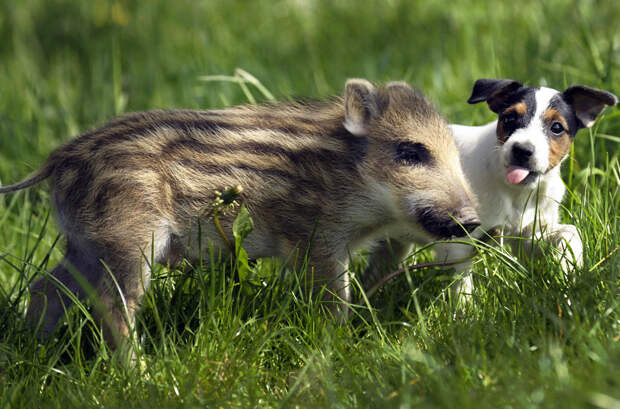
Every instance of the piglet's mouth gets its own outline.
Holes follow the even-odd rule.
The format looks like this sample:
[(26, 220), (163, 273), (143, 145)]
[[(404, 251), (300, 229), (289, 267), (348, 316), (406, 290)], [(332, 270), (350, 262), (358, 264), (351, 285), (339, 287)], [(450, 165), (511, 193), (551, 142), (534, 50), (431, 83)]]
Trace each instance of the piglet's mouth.
[(507, 169), (506, 174), (506, 179), (509, 184), (526, 184), (532, 181), (536, 178), (537, 172), (534, 171), (528, 168), (523, 167), (514, 165), (510, 165)]
[(437, 209), (433, 208), (422, 208), (417, 213), (418, 221), (427, 232), (439, 239), (449, 239), (453, 237), (465, 237), (468, 233), (472, 233), (481, 223), (477, 215), (473, 212), (473, 208), (459, 221), (452, 217), (447, 218), (446, 215), (438, 214)]

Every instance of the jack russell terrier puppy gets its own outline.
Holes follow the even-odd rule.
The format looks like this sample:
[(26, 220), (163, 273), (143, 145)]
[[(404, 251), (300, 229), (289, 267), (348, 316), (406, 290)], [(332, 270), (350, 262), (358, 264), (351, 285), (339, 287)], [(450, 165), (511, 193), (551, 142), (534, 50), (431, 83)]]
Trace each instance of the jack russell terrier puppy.
[[(569, 87), (563, 92), (543, 87), (527, 87), (516, 81), (508, 79), (481, 79), (476, 82), (468, 102), (472, 104), (486, 101), (492, 111), (498, 114), (498, 120), (482, 126), (451, 125), (464, 173), (477, 200), (477, 211), (482, 225), (471, 235), (478, 238), (486, 232), (499, 228), (503, 236), (517, 236), (528, 240), (509, 240), (510, 244), (532, 250), (533, 241), (545, 240), (557, 248), (562, 270), (566, 272), (583, 262), (583, 246), (575, 225), (559, 223), (559, 206), (566, 190), (561, 178), (560, 165), (567, 157), (578, 129), (592, 126), (605, 106), (614, 106), (619, 100), (611, 93), (579, 85)], [(396, 260), (402, 259), (411, 249), (411, 238), (405, 233), (380, 242), (371, 256), (369, 268), (364, 273), (363, 280), (366, 288), (384, 277), (386, 268), (394, 269)], [(434, 245), (438, 262), (449, 264), (458, 274), (471, 266), (472, 245), (445, 242)], [(472, 293), (471, 277), (467, 275), (452, 287), (453, 295)]]
[[(486, 101), (490, 109), (498, 115), (498, 120), (482, 126), (451, 125), (464, 171), (472, 189), (478, 200), (478, 211), (482, 232), (499, 226), (503, 235), (546, 240), (559, 250), (562, 268), (565, 273), (573, 266), (581, 266), (583, 259), (583, 246), (578, 232), (574, 225), (559, 223), (559, 206), (566, 190), (561, 178), (560, 165), (567, 157), (578, 129), (592, 126), (604, 107), (616, 105), (619, 98), (608, 92), (579, 85), (571, 86), (563, 92), (544, 87), (527, 87), (516, 81), (508, 79), (479, 79), (475, 84), (468, 103), (473, 104)], [(458, 261), (472, 251), (470, 246), (445, 242), (437, 247), (438, 261)], [(471, 277), (467, 276), (455, 288), (456, 293), (469, 293), (472, 288)], [(466, 270), (471, 264), (467, 261), (456, 265), (457, 272)]]

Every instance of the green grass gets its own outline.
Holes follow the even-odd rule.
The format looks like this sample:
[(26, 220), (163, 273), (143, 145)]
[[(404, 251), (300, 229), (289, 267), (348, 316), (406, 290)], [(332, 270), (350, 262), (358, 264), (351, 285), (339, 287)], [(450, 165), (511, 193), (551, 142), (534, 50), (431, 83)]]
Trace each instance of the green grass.
[[(166, 407), (271, 407), (620, 408), (620, 166), (618, 161), (620, 110), (611, 107), (592, 130), (579, 133), (572, 159), (563, 165), (569, 190), (561, 216), (580, 228), (585, 248), (585, 265), (567, 280), (552, 260), (517, 265), (503, 261), (496, 251), (484, 251), (475, 265), (476, 292), (471, 303), (459, 309), (442, 290), (451, 280), (437, 271), (415, 271), (397, 278), (371, 298), (372, 311), (364, 302), (355, 308), (351, 322), (339, 326), (323, 316), (314, 301), (305, 299), (294, 276), (267, 261), (260, 264), (264, 285), (255, 288), (235, 281), (227, 263), (208, 263), (173, 272), (160, 267), (139, 317), (139, 365), (124, 366), (100, 346), (86, 315), (76, 311), (54, 339), (38, 344), (24, 324), (28, 279), (59, 261), (63, 246), (54, 222), (45, 185), (0, 198), (0, 402), (3, 408)], [(494, 117), (486, 107), (465, 104), (474, 80), (481, 77), (506, 77), (561, 89), (576, 82), (618, 92), (620, 2), (608, 1), (547, 1), (493, 2), (458, 0), (451, 2), (289, 0), (266, 2), (226, 1), (136, 1), (0, 0), (0, 180), (4, 184), (19, 180), (39, 166), (53, 147), (121, 112), (157, 108), (214, 108), (246, 102), (249, 97), (237, 83), (200, 81), (200, 76), (232, 74), (239, 67), (254, 75), (278, 99), (297, 95), (320, 97), (340, 93), (346, 77), (359, 76), (378, 81), (404, 79), (424, 90), (452, 123), (480, 124)], [(253, 99), (266, 97), (250, 84)]]

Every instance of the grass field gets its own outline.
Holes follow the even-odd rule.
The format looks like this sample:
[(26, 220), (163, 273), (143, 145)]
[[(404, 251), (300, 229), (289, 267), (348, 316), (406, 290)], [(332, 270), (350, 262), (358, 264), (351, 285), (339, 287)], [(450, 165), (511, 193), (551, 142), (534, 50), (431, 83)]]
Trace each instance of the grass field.
[[(351, 321), (338, 326), (319, 312), (316, 303), (303, 297), (293, 276), (267, 260), (259, 265), (264, 285), (256, 287), (233, 281), (229, 266), (214, 263), (174, 272), (160, 267), (139, 317), (140, 365), (123, 365), (100, 346), (85, 314), (77, 310), (52, 340), (38, 343), (24, 324), (28, 280), (61, 259), (63, 243), (57, 232), (46, 184), (0, 198), (0, 408), (131, 408), (256, 407), (585, 408), (620, 409), (620, 109), (609, 108), (593, 129), (579, 132), (571, 158), (563, 167), (569, 190), (561, 218), (578, 226), (584, 242), (585, 265), (567, 280), (552, 260), (519, 265), (497, 257), (498, 251), (482, 252), (475, 264), (476, 291), (471, 303), (461, 307), (452, 304), (443, 290), (452, 280), (436, 270), (414, 271), (393, 281), (365, 303), (355, 307)], [(506, 77), (561, 89), (576, 82), (620, 93), (620, 2), (610, 0), (489, 2), (478, 0), (383, 1), (323, 0), (240, 1), (0, 0), (0, 181), (5, 185), (21, 179), (38, 167), (55, 146), (121, 112), (159, 108), (214, 108), (267, 98), (258, 88), (248, 84), (249, 96), (236, 82), (200, 80), (204, 76), (233, 74), (238, 67), (254, 75), (278, 100), (297, 95), (320, 97), (340, 93), (346, 77), (358, 76), (377, 81), (406, 80), (422, 89), (452, 123), (481, 124), (494, 118), (486, 106), (469, 106), (465, 102), (477, 77)], [(424, 261), (430, 256), (424, 251), (411, 260)]]

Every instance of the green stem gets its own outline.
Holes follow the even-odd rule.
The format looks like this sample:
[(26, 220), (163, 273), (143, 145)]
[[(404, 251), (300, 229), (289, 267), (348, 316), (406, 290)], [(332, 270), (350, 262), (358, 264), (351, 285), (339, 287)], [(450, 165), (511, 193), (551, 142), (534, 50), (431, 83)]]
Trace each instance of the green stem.
[(235, 250), (230, 241), (223, 230), (219, 221), (219, 208), (214, 210), (213, 218), (215, 226), (223, 239), (226, 243), (230, 250), (234, 253)]

